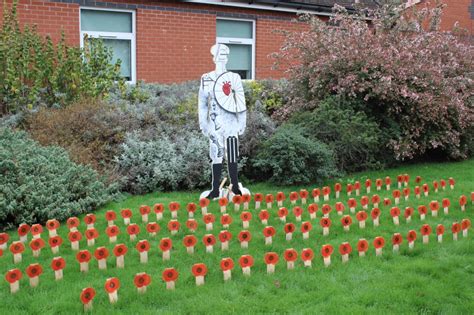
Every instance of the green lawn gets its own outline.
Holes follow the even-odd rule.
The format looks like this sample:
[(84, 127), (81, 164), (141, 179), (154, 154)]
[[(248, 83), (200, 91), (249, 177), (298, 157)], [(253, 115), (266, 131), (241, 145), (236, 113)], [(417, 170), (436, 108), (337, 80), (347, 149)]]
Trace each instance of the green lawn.
[[(23, 272), (30, 263), (39, 262), (45, 268), (38, 288), (30, 289), (26, 273), (21, 281), (20, 292), (11, 296), (8, 283), (3, 279), (0, 283), (0, 314), (30, 313), (34, 314), (59, 313), (67, 314), (83, 312), (79, 296), (82, 289), (91, 285), (98, 292), (94, 300), (94, 312), (99, 313), (205, 313), (399, 313), (474, 313), (474, 229), (466, 239), (460, 235), (458, 242), (452, 241), (451, 224), (464, 218), (474, 219), (474, 208), (470, 200), (470, 194), (474, 189), (474, 160), (456, 163), (418, 164), (388, 170), (360, 173), (338, 180), (344, 185), (359, 179), (363, 185), (366, 178), (376, 179), (392, 176), (392, 190), (396, 185), (396, 175), (403, 173), (411, 174), (410, 185), (413, 191), (415, 176), (419, 175), (431, 186), (432, 181), (452, 177), (456, 179), (456, 189), (430, 193), (428, 198), (415, 199), (413, 194), (407, 203), (401, 198), (400, 210), (409, 205), (414, 207), (447, 197), (451, 199), (452, 204), (448, 216), (441, 213), (436, 219), (429, 214), (423, 223), (416, 212), (410, 224), (401, 218), (399, 227), (394, 225), (389, 215), (389, 207), (382, 206), (381, 226), (374, 228), (370, 216), (365, 229), (359, 229), (354, 215), (350, 232), (343, 232), (339, 217), (334, 211), (330, 214), (333, 223), (329, 236), (323, 236), (319, 221), (321, 214), (319, 210), (309, 240), (303, 240), (294, 216), (289, 214), (288, 222), (294, 222), (298, 230), (289, 243), (285, 239), (283, 225), (276, 215), (277, 207), (273, 206), (269, 223), (276, 228), (277, 233), (272, 246), (264, 246), (262, 227), (252, 201), (251, 210), (254, 215), (249, 228), (253, 237), (248, 250), (241, 249), (237, 239), (241, 226), (240, 218), (230, 206), (227, 212), (233, 215), (234, 221), (230, 229), (233, 235), (229, 251), (222, 253), (218, 240), (212, 254), (206, 254), (201, 239), (206, 232), (198, 209), (196, 218), (200, 224), (196, 233), (198, 244), (194, 255), (187, 254), (181, 240), (188, 232), (184, 224), (188, 215), (183, 207), (190, 201), (198, 202), (199, 192), (159, 193), (131, 197), (98, 209), (96, 226), (100, 234), (96, 247), (104, 245), (112, 252), (113, 245), (109, 245), (105, 230), (105, 210), (131, 208), (134, 213), (132, 221), (138, 223), (142, 230), (138, 239), (147, 239), (152, 243), (148, 264), (140, 264), (138, 253), (128, 238), (121, 218), (115, 222), (122, 229), (117, 242), (127, 244), (129, 251), (125, 259), (126, 269), (117, 271), (112, 253), (108, 260), (108, 270), (99, 271), (95, 259), (91, 260), (89, 273), (81, 274), (74, 254), (70, 249), (65, 223), (58, 232), (65, 240), (60, 253), (67, 261), (63, 281), (55, 281), (50, 265), (53, 255), (47, 246), (36, 260), (28, 247), (20, 264), (14, 266), (11, 253), (7, 251), (0, 259), (0, 272), (4, 275), (7, 270), (18, 266)], [(180, 201), (182, 208), (178, 216), (183, 228), (177, 235), (171, 237), (174, 243), (170, 261), (162, 262), (158, 241), (169, 234), (165, 227), (171, 215), (167, 210), (160, 224), (161, 230), (156, 238), (149, 238), (138, 211), (139, 205), (161, 203), (167, 204), (171, 201)], [(309, 247), (316, 251), (312, 269), (305, 268), (299, 259), (294, 270), (287, 270), (282, 254), (284, 250), (293, 247), (300, 253), (303, 248)], [(347, 264), (342, 264), (338, 249), (341, 242), (348, 241), (355, 250), (358, 238), (369, 239), (370, 247), (366, 257), (359, 258), (354, 250)], [(443, 244), (437, 243), (432, 233), (429, 245), (422, 245), (419, 230), (424, 222), (435, 228), (439, 222), (447, 226)], [(121, 280), (118, 303), (111, 306), (104, 290), (105, 279), (114, 276)], [(204, 287), (196, 287), (190, 268), (196, 262), (204, 262), (209, 268)], [(174, 291), (167, 291), (160, 275), (166, 267), (176, 267), (180, 274)], [(152, 282), (145, 295), (138, 294), (133, 283), (134, 274), (145, 271), (152, 276)], [(269, 251), (275, 251), (281, 256), (274, 275), (267, 275), (262, 255)], [(230, 282), (224, 283), (219, 265), (222, 257), (232, 257), (236, 265)], [(276, 187), (266, 184), (249, 186), (252, 192), (271, 193), (296, 191), (303, 187)], [(242, 254), (254, 255), (255, 263), (250, 277), (244, 277), (237, 261)], [(325, 268), (320, 253), (321, 245), (331, 243), (335, 249), (330, 267)], [(392, 254), (391, 235), (396, 232), (402, 233), (404, 240), (399, 254)], [(385, 236), (386, 242), (382, 257), (376, 257), (372, 242), (375, 236)], [(418, 233), (415, 250), (408, 252), (406, 236), (409, 229), (415, 229)], [(221, 228), (217, 202), (212, 202), (209, 210), (217, 216), (212, 233), (217, 236)], [(461, 193), (469, 197), (465, 213), (461, 212), (458, 201)], [(392, 196), (384, 188), (379, 194), (383, 198)], [(310, 219), (305, 207), (303, 222)], [(333, 207), (336, 201), (332, 193), (330, 203)], [(11, 238), (17, 240), (16, 232), (11, 231)], [(346, 203), (347, 199), (344, 192), (340, 200)], [(80, 231), (85, 231), (85, 224), (81, 221)], [(288, 198), (284, 204), (292, 211)], [(88, 248), (84, 239), (80, 248)], [(333, 187), (334, 181), (323, 184)], [(48, 239), (46, 230), (42, 238)], [(156, 217), (151, 213), (150, 222)]]

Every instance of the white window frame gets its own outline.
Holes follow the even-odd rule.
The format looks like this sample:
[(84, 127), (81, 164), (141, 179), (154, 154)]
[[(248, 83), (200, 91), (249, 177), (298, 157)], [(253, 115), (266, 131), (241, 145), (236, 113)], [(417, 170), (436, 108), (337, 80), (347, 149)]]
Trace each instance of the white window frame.
[[(245, 80), (255, 80), (255, 70), (256, 48), (256, 21), (251, 19), (226, 18), (216, 17), (216, 43), (223, 44), (251, 45), (252, 58), (251, 63), (251, 78)], [(252, 39), (243, 38), (221, 37), (217, 37), (217, 20), (228, 20), (235, 21), (252, 22)]]
[[(83, 48), (84, 46), (84, 35), (93, 38), (113, 39), (122, 40), (131, 40), (131, 80), (126, 81), (131, 84), (135, 84), (137, 80), (136, 75), (136, 10), (116, 9), (103, 8), (89, 7), (80, 7), (79, 12), (79, 19), (80, 41), (80, 47)], [(113, 12), (123, 12), (132, 14), (132, 33), (116, 32), (92, 31), (82, 31), (81, 18), (81, 14), (82, 10), (106, 11)]]

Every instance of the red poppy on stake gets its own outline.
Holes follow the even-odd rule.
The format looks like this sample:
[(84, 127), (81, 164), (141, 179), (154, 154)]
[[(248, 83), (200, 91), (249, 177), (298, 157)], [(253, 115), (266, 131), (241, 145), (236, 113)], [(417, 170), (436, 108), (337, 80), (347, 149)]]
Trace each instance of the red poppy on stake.
[(106, 221), (108, 222), (108, 226), (113, 226), (117, 216), (116, 215), (115, 211), (111, 210), (108, 210), (105, 215)]
[(162, 279), (166, 282), (166, 289), (170, 290), (174, 290), (175, 288), (175, 283), (178, 278), (179, 274), (177, 270), (174, 268), (167, 268), (163, 271), (162, 275)]
[(58, 236), (51, 237), (48, 242), (50, 247), (53, 254), (57, 254), (59, 251), (59, 249), (63, 242), (62, 238), (58, 235)]
[(344, 263), (348, 262), (350, 253), (352, 252), (352, 248), (350, 244), (347, 242), (343, 242), (339, 247), (339, 251), (341, 255), (342, 259), (343, 264)]
[(124, 258), (128, 250), (127, 246), (124, 244), (119, 244), (114, 247), (113, 252), (114, 256), (116, 256), (116, 267), (122, 269), (125, 267), (124, 260)]
[(33, 258), (34, 256), (36, 258), (40, 256), (41, 250), (45, 246), (45, 242), (41, 238), (37, 238), (32, 240), (29, 245), (32, 250), (33, 254)]
[(85, 231), (85, 235), (87, 240), (87, 245), (89, 246), (93, 246), (95, 245), (95, 241), (99, 236), (99, 235), (98, 231), (94, 228), (89, 228)]
[(263, 233), (265, 238), (265, 245), (271, 245), (272, 243), (272, 238), (275, 234), (275, 228), (271, 226), (268, 226), (263, 229)]
[(95, 250), (94, 255), (94, 256), (98, 262), (98, 266), (99, 270), (103, 270), (107, 269), (107, 259), (109, 255), (109, 251), (104, 247), (99, 247)]
[(188, 254), (193, 254), (194, 252), (194, 248), (197, 242), (197, 238), (193, 235), (186, 235), (183, 239), (183, 243), (186, 248)]
[(471, 226), (471, 222), (470, 220), (466, 218), (461, 221), (461, 228), (463, 233), (463, 237), (467, 237), (468, 235), (468, 231)]
[(239, 259), (239, 263), (242, 269), (243, 274), (246, 276), (250, 276), (251, 272), (251, 267), (253, 266), (254, 262), (254, 260), (252, 256), (250, 255), (242, 255)]
[(307, 202), (307, 200), (309, 193), (307, 190), (303, 189), (301, 189), (299, 193), (299, 195), (301, 199), (301, 204), (305, 205)]
[(342, 217), (341, 222), (344, 231), (348, 231), (350, 230), (350, 226), (352, 223), (352, 218), (348, 215), (346, 215)]
[(382, 254), (382, 250), (385, 244), (385, 241), (383, 237), (379, 236), (375, 238), (373, 244), (376, 250), (376, 256), (381, 256)]
[(60, 226), (60, 225), (59, 221), (55, 219), (51, 219), (46, 222), (46, 226), (49, 232), (49, 237), (53, 237), (57, 235), (57, 230)]
[(279, 261), (279, 257), (277, 253), (273, 252), (268, 252), (264, 255), (264, 259), (266, 266), (267, 264), (267, 274), (273, 274), (275, 271), (275, 266), (278, 262)]
[(379, 221), (380, 217), (380, 213), (381, 213), (379, 208), (378, 207), (374, 207), (371, 212), (371, 216), (373, 221), (373, 225), (375, 226), (379, 226), (380, 222)]
[(471, 204), (474, 205), (474, 192), (471, 192)]
[(326, 236), (329, 234), (329, 229), (331, 225), (331, 220), (328, 218), (323, 218), (320, 220), (320, 224), (323, 229), (323, 235)]
[(408, 186), (409, 181), (409, 177), (410, 178), (408, 174), (404, 174), (403, 176), (403, 180), (404, 186)]
[(292, 235), (295, 230), (295, 225), (292, 223), (286, 223), (284, 226), (284, 231), (286, 236), (286, 240), (289, 241), (292, 239)]
[(297, 206), (293, 208), (293, 213), (295, 216), (295, 218), (297, 222), (301, 222), (301, 218), (303, 211), (303, 209), (301, 207)]
[(105, 283), (105, 286), (104, 286), (107, 293), (108, 294), (110, 303), (113, 304), (117, 302), (118, 300), (118, 290), (120, 287), (120, 282), (118, 278), (112, 277), (114, 278), (108, 278)]
[(397, 178), (398, 188), (401, 188), (404, 180), (403, 175), (398, 175)]
[(393, 223), (396, 225), (399, 225), (399, 221), (400, 209), (397, 207), (392, 207), (390, 211), (390, 215), (391, 215), (393, 219)]
[(387, 198), (384, 198), (383, 204), (385, 205), (383, 206), (390, 206), (392, 204), (391, 199)]
[(286, 222), (286, 218), (288, 214), (288, 212), (287, 208), (283, 207), (281, 207), (280, 209), (279, 207), (278, 213), (277, 213), (279, 217), (282, 222)]
[(114, 243), (117, 241), (117, 237), (120, 231), (118, 227), (114, 225), (113, 225), (106, 227), (106, 233), (109, 238), (109, 243)]
[(172, 240), (169, 238), (162, 238), (160, 241), (160, 242), (159, 246), (162, 252), (162, 259), (165, 260), (170, 260), (170, 251), (172, 247)]
[(218, 203), (220, 207), (220, 211), (221, 213), (225, 213), (226, 211), (226, 207), (228, 203), (228, 199), (225, 197), (221, 197), (218, 201)]
[(241, 200), (242, 198), (243, 208), (244, 210), (248, 210), (249, 208), (249, 204), (251, 200), (251, 196), (248, 194), (243, 194)]
[(240, 211), (240, 205), (242, 202), (242, 197), (239, 195), (234, 195), (232, 198), (232, 202), (234, 205), (234, 211), (236, 212)]
[(286, 198), (285, 194), (282, 192), (278, 192), (276, 195), (277, 205), (278, 207), (282, 207), (283, 205), (283, 203)]
[(92, 228), (94, 228), (94, 224), (96, 221), (96, 216), (93, 214), (88, 214), (84, 217), (84, 221), (86, 224), (87, 229)]
[(395, 205), (398, 205), (399, 204), (400, 196), (401, 195), (400, 190), (394, 190), (392, 193), (392, 197), (393, 195)]
[(448, 214), (449, 212), (450, 200), (448, 198), (444, 198), (443, 200), (442, 198), (442, 205), (444, 213), (444, 214)]
[(415, 197), (418, 199), (420, 199), (421, 195), (421, 190), (419, 186), (415, 186), (414, 191)]
[(447, 189), (446, 188), (446, 181), (443, 179), (441, 179), (440, 182), (440, 184), (443, 190)]
[(432, 215), (433, 217), (437, 217), (438, 215), (439, 205), (438, 201), (434, 200), (436, 201), (431, 201), (429, 205), (430, 209), (431, 209)]
[(423, 244), (428, 244), (429, 240), (429, 235), (431, 234), (432, 230), (432, 228), (427, 224), (425, 224), (421, 227), (420, 232), (422, 235)]
[(422, 179), (421, 176), (416, 176), (415, 180), (415, 184), (416, 182), (417, 184), (421, 182)]
[(5, 276), (6, 281), (10, 283), (10, 290), (11, 294), (13, 294), (19, 291), (19, 281), (22, 277), (22, 272), (18, 269), (12, 269), (8, 271)]
[(356, 199), (352, 198), (351, 197), (348, 201), (348, 206), (350, 210), (351, 213), (355, 213), (355, 208), (357, 207), (357, 203)]
[(202, 198), (199, 200), (199, 204), (201, 208), (201, 212), (203, 216), (204, 215), (207, 213), (207, 207), (209, 206), (210, 202), (210, 200), (206, 198)]
[(439, 187), (439, 185), (437, 181), (433, 181), (433, 191), (434, 189), (435, 193), (438, 193)]
[(79, 250), (79, 242), (82, 238), (82, 234), (78, 231), (72, 231), (68, 233), (68, 238), (70, 242), (72, 251), (73, 250)]
[(189, 232), (193, 233), (197, 230), (198, 226), (198, 224), (196, 220), (194, 219), (188, 219), (186, 222), (186, 227), (188, 228)]
[(356, 215), (356, 219), (358, 220), (359, 224), (359, 228), (363, 229), (364, 227), (365, 229), (365, 223), (368, 217), (367, 213), (364, 211), (358, 211)]
[(337, 200), (340, 196), (340, 193), (342, 189), (342, 185), (340, 183), (336, 183), (334, 186), (335, 194)]
[(413, 215), (413, 211), (416, 211), (411, 207), (406, 207), (404, 212), (403, 215), (405, 218), (407, 222), (407, 223), (411, 221), (411, 216)]
[(206, 231), (212, 231), (213, 229), (213, 224), (215, 221), (215, 216), (211, 213), (209, 213), (203, 216), (203, 220), (205, 224), (206, 228)]
[(345, 209), (345, 207), (343, 203), (342, 202), (338, 202), (335, 204), (335, 208), (338, 215), (342, 216)]
[(21, 224), (20, 224), (17, 230), (20, 240), (21, 241), (19, 242), (26, 243), (27, 239), (27, 236), (30, 230), (30, 226), (28, 224), (24, 223), (23, 223)]
[(358, 243), (357, 244), (357, 248), (359, 255), (359, 257), (365, 256), (366, 251), (367, 252), (369, 245), (367, 240), (363, 239), (359, 239)]
[(284, 258), (287, 263), (287, 269), (294, 269), (294, 266), (295, 262), (298, 258), (298, 254), (296, 250), (292, 248), (288, 249), (286, 249), (284, 253)]
[(220, 263), (220, 267), (223, 272), (223, 275), (224, 281), (227, 281), (231, 279), (231, 274), (232, 270), (234, 267), (234, 263), (232, 259), (233, 258), (223, 258)]
[(302, 236), (303, 234), (303, 239), (308, 239), (309, 237), (309, 233), (312, 229), (312, 225), (310, 221), (305, 221), (307, 222), (303, 222), (301, 226)]
[[(168, 223), (168, 230), (170, 231), (171, 235), (176, 235), (178, 232), (180, 228), (180, 224), (178, 220), (170, 220)], [(212, 224), (211, 225), (212, 227)]]
[(31, 264), (26, 268), (26, 272), (29, 278), (30, 286), (31, 287), (37, 287), (39, 283), (39, 276), (43, 273), (43, 269), (41, 265), (37, 263), (33, 264)]
[(443, 239), (443, 235), (445, 231), (445, 229), (443, 225), (442, 224), (438, 224), (436, 228), (437, 239), (439, 243), (441, 243)]
[(76, 255), (76, 260), (79, 262), (80, 266), (80, 272), (88, 272), (89, 270), (89, 261), (90, 261), (92, 256), (88, 250), (80, 250)]
[(452, 225), (451, 229), (452, 231), (453, 236), (453, 240), (456, 241), (458, 240), (458, 234), (461, 230), (461, 226), (458, 222), (454, 222)]
[(221, 250), (223, 251), (228, 250), (229, 246), (229, 242), (232, 238), (232, 234), (229, 231), (225, 230), (219, 233), (219, 239), (221, 243)]
[(32, 238), (35, 239), (41, 238), (41, 233), (43, 232), (43, 228), (41, 224), (34, 224), (31, 226), (31, 230)]
[(312, 249), (310, 248), (304, 248), (301, 253), (301, 258), (303, 261), (305, 267), (311, 267), (312, 265), (312, 261), (314, 257), (314, 253)]
[(323, 204), (322, 209), (321, 208), (323, 215), (324, 218), (328, 218), (329, 216), (329, 214), (332, 210), (331, 206), (328, 204)]
[(130, 220), (132, 216), (132, 213), (130, 209), (124, 209), (122, 210), (121, 211), (121, 215), (124, 221), (124, 225), (128, 225), (130, 224)]
[(404, 200), (407, 201), (408, 201), (410, 193), (410, 188), (407, 187), (403, 189)]
[(383, 183), (382, 179), (376, 179), (376, 187), (377, 191), (380, 191), (382, 187)]
[(141, 240), (136, 244), (136, 248), (139, 253), (140, 259), (140, 263), (144, 264), (148, 263), (148, 252), (150, 248), (150, 245), (148, 241), (146, 240)]
[(144, 223), (148, 223), (148, 217), (151, 211), (151, 210), (150, 206), (146, 205), (142, 205), (141, 207), (140, 205), (139, 211), (142, 217), (142, 222)]
[(349, 183), (346, 185), (347, 196), (351, 196), (353, 189), (353, 185)]
[(316, 201), (316, 203), (319, 202), (320, 193), (320, 189), (318, 188), (316, 188), (312, 190), (312, 195), (315, 203)]
[(155, 237), (160, 230), (160, 227), (158, 223), (154, 222), (151, 222), (147, 224), (146, 229), (149, 234), (149, 236), (154, 237)]
[(177, 219), (178, 215), (178, 211), (180, 208), (180, 204), (177, 202), (170, 202), (168, 206), (169, 210), (171, 211), (171, 215), (172, 219)]
[(216, 241), (215, 236), (211, 234), (205, 234), (202, 240), (206, 248), (206, 253), (213, 253), (213, 246), (215, 245)]
[(423, 192), (425, 197), (427, 197), (429, 193), (429, 186), (427, 184), (423, 184), (422, 187)]
[(142, 294), (147, 292), (146, 291), (147, 287), (150, 285), (151, 281), (151, 277), (147, 273), (141, 272), (143, 273), (137, 273), (134, 278), (134, 283), (137, 288), (138, 293)]
[(308, 211), (310, 215), (310, 219), (312, 220), (316, 219), (316, 214), (318, 210), (318, 205), (314, 203), (308, 206)]
[(427, 207), (425, 205), (421, 205), (418, 207), (418, 211), (420, 216), (420, 220), (423, 221), (425, 219), (427, 211)]
[(10, 251), (13, 255), (13, 260), (14, 264), (23, 262), (22, 261), (22, 253), (24, 252), (25, 248), (24, 244), (22, 242), (18, 241), (11, 243), (9, 249)]
[(291, 192), (289, 196), (289, 197), (291, 204), (291, 205), (295, 205), (297, 200), (298, 200), (299, 196), (297, 192)]
[(250, 222), (252, 218), (252, 214), (249, 212), (242, 212), (240, 218), (241, 216), (242, 224), (244, 229), (248, 229), (249, 227), (249, 222)]
[(448, 180), (449, 184), (451, 189), (454, 189), (455, 181), (451, 176)]
[(81, 302), (83, 303), (84, 307), (84, 312), (86, 312), (91, 311), (93, 307), (92, 304), (93, 300), (95, 296), (96, 292), (93, 288), (89, 287), (83, 289), (80, 296)]
[(255, 209), (260, 209), (262, 201), (263, 201), (263, 195), (260, 193), (256, 193), (254, 196), (255, 205)]
[(59, 256), (52, 259), (51, 266), (55, 273), (55, 280), (59, 280), (63, 279), (63, 269), (64, 269), (66, 264), (64, 258), (63, 258)]
[(461, 211), (465, 211), (465, 207), (467, 203), (467, 197), (464, 195), (462, 195), (459, 200), (460, 208), (461, 206)]
[(365, 182), (365, 185), (367, 194), (370, 194), (371, 190), (372, 183), (371, 179), (367, 179)]
[(379, 206), (379, 204), (381, 200), (379, 196), (379, 195), (376, 194), (372, 196), (371, 200), (373, 207), (378, 208)]
[(223, 214), (221, 217), (221, 223), (224, 229), (225, 228), (229, 228), (230, 225), (233, 221), (232, 217), (228, 214)]
[(186, 207), (187, 213), (188, 211), (188, 216), (189, 218), (193, 218), (194, 216), (194, 214), (197, 209), (197, 208), (196, 204), (191, 202), (192, 203), (188, 203)]
[(322, 188), (322, 192), (324, 200), (325, 201), (329, 201), (329, 197), (331, 190), (329, 186), (326, 186)]
[(367, 196), (362, 196), (360, 202), (363, 208), (364, 209), (368, 209), (369, 199)]
[(354, 187), (356, 195), (357, 196), (361, 195), (360, 194), (360, 189), (361, 185), (359, 181), (357, 181), (354, 183)]
[(268, 194), (265, 196), (265, 200), (267, 208), (271, 209), (272, 207), (273, 202), (274, 198), (272, 194)]
[(241, 248), (246, 249), (248, 248), (248, 244), (251, 240), (251, 233), (248, 231), (245, 230), (240, 232), (239, 231), (238, 238), (241, 244)]
[(411, 251), (414, 247), (414, 243), (417, 237), (417, 234), (415, 230), (410, 230), (407, 235), (407, 239), (409, 248)]
[(164, 205), (162, 203), (158, 203), (154, 205), (154, 211), (156, 216), (156, 220), (159, 221), (163, 218), (164, 209)]
[(388, 175), (385, 179), (386, 190), (389, 191), (390, 189), (391, 183), (391, 179)]
[(196, 285), (199, 286), (204, 284), (205, 276), (207, 273), (207, 268), (205, 264), (201, 263), (197, 263), (192, 266), (192, 272), (195, 277), (196, 281)]
[(333, 246), (329, 244), (327, 244), (322, 246), (321, 253), (323, 257), (324, 264), (327, 268), (330, 265), (331, 261), (331, 256), (333, 252)]
[(399, 251), (399, 247), (403, 240), (402, 235), (399, 233), (394, 233), (392, 237), (393, 251), (393, 252), (397, 252)]

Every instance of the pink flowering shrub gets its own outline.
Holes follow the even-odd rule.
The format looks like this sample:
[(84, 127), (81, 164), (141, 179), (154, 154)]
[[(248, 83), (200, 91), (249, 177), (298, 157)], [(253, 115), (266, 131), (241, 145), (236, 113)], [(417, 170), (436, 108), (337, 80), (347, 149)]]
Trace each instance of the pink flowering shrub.
[(370, 12), (349, 14), (343, 9), (335, 7), (335, 15), (328, 24), (315, 17), (302, 16), (309, 25), (309, 31), (294, 33), (286, 33), (286, 42), (277, 56), (279, 65), (285, 64), (288, 68), (292, 84), (290, 102), (275, 114), (276, 118), (286, 120), (292, 113), (316, 109), (320, 102), (332, 94), (363, 101), (364, 106), (358, 109), (375, 118), (381, 130), (390, 129), (385, 140), (386, 149), (398, 160), (412, 159), (435, 152), (452, 159), (466, 158), (469, 153), (468, 145), (472, 145), (474, 120), (473, 95), (474, 69), (474, 48), (466, 40), (459, 29), (449, 33), (437, 31), (442, 7), (402, 13), (393, 6)]

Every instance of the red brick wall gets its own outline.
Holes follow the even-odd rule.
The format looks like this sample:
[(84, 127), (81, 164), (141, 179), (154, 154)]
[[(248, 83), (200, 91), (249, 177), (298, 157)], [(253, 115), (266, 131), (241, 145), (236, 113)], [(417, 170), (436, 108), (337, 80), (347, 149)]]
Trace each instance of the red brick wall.
[(443, 0), (446, 6), (443, 12), (441, 24), (441, 28), (444, 30), (451, 30), (454, 24), (458, 22), (460, 27), (467, 29), (469, 31), (470, 35), (474, 35), (474, 19), (472, 19), (469, 11), (469, 7), (474, 4), (473, 0)]

